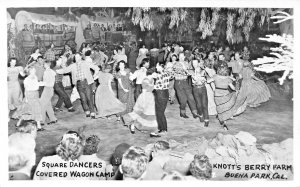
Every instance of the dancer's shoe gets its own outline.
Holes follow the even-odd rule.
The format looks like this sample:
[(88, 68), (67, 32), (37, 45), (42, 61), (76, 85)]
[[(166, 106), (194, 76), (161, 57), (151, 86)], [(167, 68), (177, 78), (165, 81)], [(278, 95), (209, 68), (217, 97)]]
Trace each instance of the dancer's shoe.
[(153, 132), (151, 134), (150, 132), (150, 137), (162, 137), (158, 134)]
[(222, 127), (223, 125), (223, 129), (226, 131), (229, 130), (225, 122), (223, 121), (221, 122), (220, 123)]
[(185, 114), (180, 114), (180, 117), (185, 118), (190, 118)]
[(224, 126), (223, 124), (223, 128), (226, 132), (227, 131), (229, 130), (226, 124)]
[(200, 122), (204, 122), (204, 117), (203, 116), (199, 116)]
[(195, 118), (200, 117), (198, 114), (192, 113), (194, 119)]
[(129, 125), (129, 127), (131, 134), (135, 134), (135, 127), (133, 123)]
[(163, 136), (167, 135), (167, 131), (163, 130), (164, 131), (160, 131), (158, 134), (162, 136)]

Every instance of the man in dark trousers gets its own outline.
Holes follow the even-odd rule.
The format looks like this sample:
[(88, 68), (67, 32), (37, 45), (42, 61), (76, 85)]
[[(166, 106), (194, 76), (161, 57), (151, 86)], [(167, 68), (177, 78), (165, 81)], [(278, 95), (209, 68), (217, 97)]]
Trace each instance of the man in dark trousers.
[(155, 110), (158, 127), (158, 133), (152, 133), (151, 132), (150, 137), (160, 137), (161, 135), (165, 135), (167, 132), (167, 121), (165, 115), (165, 109), (166, 109), (169, 98), (169, 82), (171, 78), (172, 78), (174, 73), (173, 74), (172, 68), (164, 69), (164, 65), (159, 63), (157, 63), (156, 68), (157, 73), (152, 73), (152, 77), (156, 80), (154, 86), (155, 106)]
[(173, 67), (175, 80), (174, 87), (178, 97), (180, 105), (180, 117), (186, 118), (190, 118), (186, 115), (186, 104), (188, 103), (194, 118), (195, 118), (199, 117), (197, 113), (196, 103), (195, 102), (194, 97), (192, 93), (192, 89), (191, 85), (188, 84), (188, 80), (187, 79), (189, 75), (188, 72), (189, 65), (188, 62), (184, 61), (185, 57), (184, 53), (182, 52), (180, 53), (179, 54), (179, 61), (175, 63)]

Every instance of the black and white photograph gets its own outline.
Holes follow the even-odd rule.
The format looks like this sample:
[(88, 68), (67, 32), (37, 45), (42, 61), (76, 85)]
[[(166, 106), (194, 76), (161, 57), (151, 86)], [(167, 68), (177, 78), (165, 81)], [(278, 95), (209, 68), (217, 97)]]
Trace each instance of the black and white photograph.
[[(182, 6), (175, 6), (170, 2), (147, 7), (138, 3), (134, 5), (124, 2), (115, 6), (105, 6), (99, 3), (58, 6), (54, 2), (49, 6), (36, 4), (12, 6), (7, 2), (2, 10), (7, 16), (1, 20), (7, 26), (0, 29), (7, 35), (5, 47), (7, 52), (2, 61), (3, 87), (7, 95), (2, 96), (2, 126), (7, 126), (2, 133), (7, 150), (2, 153), (3, 160), (8, 160), (3, 179), (10, 184), (12, 180), (120, 180), (171, 181), (175, 180), (196, 181), (201, 185), (203, 181), (228, 181), (291, 182), (295, 181), (296, 156), (294, 151), (299, 145), (295, 138), (300, 132), (295, 130), (298, 123), (294, 111), (296, 76), (294, 72), (295, 51), (295, 22), (298, 2), (290, 0), (290, 4), (262, 6), (241, 6), (238, 0), (221, 6), (205, 1), (205, 6), (196, 0), (194, 6), (189, 6), (181, 2)], [(108, 185), (103, 181), (98, 185)]]

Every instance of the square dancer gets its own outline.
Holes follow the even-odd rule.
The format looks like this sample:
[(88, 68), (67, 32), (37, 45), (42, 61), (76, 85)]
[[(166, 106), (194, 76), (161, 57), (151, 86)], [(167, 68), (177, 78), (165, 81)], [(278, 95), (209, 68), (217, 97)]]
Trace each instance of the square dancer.
[(156, 133), (151, 133), (150, 136), (153, 137), (158, 137), (161, 135), (165, 135), (167, 132), (167, 122), (165, 114), (165, 109), (166, 109), (169, 97), (169, 88), (170, 80), (173, 76), (173, 74), (172, 67), (168, 68), (168, 67), (164, 69), (163, 64), (158, 63), (156, 66), (157, 73), (152, 73), (152, 77), (156, 80), (154, 86), (155, 106), (155, 110), (158, 127), (158, 134)]
[(51, 63), (50, 61), (46, 61), (44, 64), (45, 70), (43, 77), (43, 85), (44, 87), (40, 100), (42, 115), (43, 122), (46, 123), (46, 113), (51, 121), (47, 124), (52, 124), (57, 122), (57, 118), (55, 117), (51, 102), (52, 97), (54, 93), (54, 88), (56, 72), (51, 69), (50, 70)]
[(194, 98), (192, 92), (192, 87), (188, 84), (188, 80), (187, 79), (189, 75), (187, 71), (188, 71), (188, 62), (184, 61), (185, 57), (184, 53), (181, 52), (179, 55), (179, 61), (175, 63), (173, 67), (175, 80), (174, 87), (178, 97), (180, 106), (180, 117), (186, 118), (190, 118), (186, 115), (186, 104), (188, 103), (194, 118), (198, 118), (197, 110)]
[(99, 71), (99, 67), (89, 62), (82, 60), (82, 57), (80, 53), (76, 53), (74, 60), (75, 63), (74, 63), (67, 67), (65, 67), (61, 70), (57, 70), (57, 73), (62, 74), (68, 73), (71, 72), (72, 76), (72, 81), (74, 85), (76, 85), (78, 91), (81, 99), (81, 101), (86, 117), (90, 117), (95, 120), (95, 109), (93, 97), (93, 92), (92, 88), (94, 81), (94, 79), (90, 69), (94, 69), (94, 74), (97, 75)]

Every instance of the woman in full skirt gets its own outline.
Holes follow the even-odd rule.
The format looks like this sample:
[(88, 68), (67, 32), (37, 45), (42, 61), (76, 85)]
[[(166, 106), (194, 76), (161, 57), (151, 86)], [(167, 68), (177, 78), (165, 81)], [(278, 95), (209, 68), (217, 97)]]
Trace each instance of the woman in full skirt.
[(148, 77), (143, 80), (142, 85), (143, 89), (135, 104), (132, 112), (128, 114), (128, 115), (126, 119), (127, 124), (129, 121), (130, 125), (129, 126), (131, 133), (135, 132), (136, 125), (140, 130), (140, 128), (144, 130), (153, 130), (157, 128), (157, 124), (155, 112), (155, 100), (153, 92), (152, 92), (154, 88), (154, 81), (152, 78)]
[(120, 113), (126, 110), (126, 105), (116, 98), (115, 94), (112, 89), (111, 84), (112, 81), (114, 77), (113, 76), (110, 72), (111, 70), (111, 66), (107, 65), (104, 69), (102, 73), (101, 70), (98, 74), (98, 80), (100, 85), (99, 85), (95, 94), (95, 102), (97, 109), (98, 112), (96, 117), (108, 117), (108, 116)]
[(236, 115), (238, 115), (245, 111), (247, 105), (245, 97), (240, 97), (238, 93), (239, 92), (235, 92), (235, 88), (232, 83), (233, 83), (233, 79), (229, 75), (229, 70), (227, 66), (219, 66), (217, 72), (217, 74), (213, 77), (215, 84), (216, 89), (215, 90), (215, 96), (214, 96), (219, 120), (221, 125), (222, 125), (225, 130), (229, 130), (226, 124), (227, 120), (231, 118)]
[(131, 112), (132, 112), (134, 105), (134, 89), (132, 85), (132, 83), (129, 78), (130, 76), (130, 71), (127, 67), (127, 63), (124, 62), (126, 61), (121, 60), (121, 61), (117, 63), (115, 75), (114, 73), (115, 78), (119, 81), (118, 82), (117, 91), (119, 100), (126, 105), (126, 109), (118, 114), (118, 117), (117, 122), (120, 122), (122, 118), (122, 120), (123, 124), (124, 122), (123, 116)]
[(270, 91), (265, 82), (261, 80), (255, 76), (250, 63), (250, 62), (245, 60), (243, 69), (241, 73), (243, 78), (242, 84), (240, 90), (240, 97), (247, 97), (246, 101), (248, 106), (251, 107), (256, 107), (260, 105), (260, 104), (269, 100), (271, 96)]

